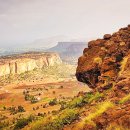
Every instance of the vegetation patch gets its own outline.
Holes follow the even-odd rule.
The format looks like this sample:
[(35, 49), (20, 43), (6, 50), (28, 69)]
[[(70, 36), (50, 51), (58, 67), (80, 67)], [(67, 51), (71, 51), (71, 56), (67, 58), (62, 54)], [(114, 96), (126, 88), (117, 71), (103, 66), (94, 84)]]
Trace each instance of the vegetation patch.
[(102, 59), (103, 58), (97, 57), (95, 58), (94, 59), (94, 63), (101, 64), (102, 63)]
[(121, 75), (125, 68), (126, 64), (128, 60), (128, 57), (124, 57), (121, 63), (121, 65), (119, 75)]
[(91, 113), (79, 123), (79, 127), (81, 127), (81, 128), (86, 124), (88, 124), (95, 125), (93, 121), (93, 119), (94, 119), (99, 116), (103, 113), (110, 108), (111, 108), (115, 105), (113, 103), (108, 101), (109, 102), (104, 102), (98, 105), (97, 106), (95, 112)]
[(18, 120), (15, 125), (14, 128), (14, 130), (18, 130), (23, 128), (35, 119), (35, 117), (31, 115), (32, 116), (30, 116), (26, 118), (18, 119)]
[(105, 129), (108, 130), (128, 130), (130, 129), (125, 127), (125, 129), (123, 126), (119, 125), (110, 125)]
[(33, 122), (31, 128), (31, 130), (59, 130), (63, 129), (64, 125), (71, 124), (74, 120), (78, 118), (78, 111), (75, 109), (66, 109), (64, 110), (59, 114), (58, 115), (51, 118), (42, 120), (37, 122)]
[(123, 104), (128, 101), (130, 100), (130, 94), (128, 94), (128, 95), (122, 98), (119, 102), (119, 104)]

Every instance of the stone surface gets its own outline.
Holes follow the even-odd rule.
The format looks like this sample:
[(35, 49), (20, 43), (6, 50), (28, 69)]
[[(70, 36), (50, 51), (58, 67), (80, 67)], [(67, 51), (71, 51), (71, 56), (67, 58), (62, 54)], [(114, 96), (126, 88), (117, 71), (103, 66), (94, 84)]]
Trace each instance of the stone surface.
[(87, 83), (90, 88), (96, 88), (103, 85), (107, 86), (106, 82), (109, 82), (110, 85), (113, 82), (118, 82), (118, 79), (122, 77), (122, 76), (127, 78), (130, 77), (129, 68), (130, 70), (130, 50), (129, 52), (130, 44), (130, 33), (129, 26), (125, 28), (121, 28), (118, 32), (111, 34), (113, 35), (108, 34), (104, 35), (104, 39), (99, 39), (91, 41), (88, 44), (88, 48), (85, 48), (83, 52), (83, 55), (79, 58), (78, 63), (77, 71), (76, 72), (76, 76), (79, 81)]
[(61, 64), (62, 61), (61, 60), (58, 54), (56, 53), (25, 53), (27, 54), (14, 55), (10, 56), (0, 57), (0, 76), (2, 76), (12, 74), (19, 74), (23, 73), (27, 71), (30, 71), (34, 69), (38, 69), (49, 66), (54, 66), (56, 64)]

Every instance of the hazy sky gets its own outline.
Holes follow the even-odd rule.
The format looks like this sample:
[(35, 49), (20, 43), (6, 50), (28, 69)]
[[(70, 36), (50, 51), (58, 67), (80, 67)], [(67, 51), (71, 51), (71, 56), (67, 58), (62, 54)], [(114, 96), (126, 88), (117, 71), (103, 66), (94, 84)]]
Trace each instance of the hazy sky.
[(80, 38), (81, 37), (85, 37), (86, 39), (90, 38), (101, 37), (105, 33), (110, 33), (130, 24), (130, 0), (0, 0), (0, 48), (4, 45), (22, 44), (29, 43), (36, 39), (44, 38), (53, 36), (62, 35)]

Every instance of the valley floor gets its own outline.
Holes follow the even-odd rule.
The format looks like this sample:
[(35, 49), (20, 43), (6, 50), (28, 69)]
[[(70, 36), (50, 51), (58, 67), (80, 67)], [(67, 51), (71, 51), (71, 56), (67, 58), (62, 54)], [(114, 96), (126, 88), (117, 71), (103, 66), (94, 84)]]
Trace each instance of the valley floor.
[[(35, 70), (31, 72), (25, 73), (21, 75), (15, 77), (11, 77), (11, 79), (9, 76), (1, 78), (0, 95), (0, 129), (13, 129), (15, 124), (19, 119), (26, 118), (32, 115), (37, 118), (39, 118), (45, 115), (48, 115), (60, 109), (62, 103), (67, 102), (71, 100), (80, 92), (86, 92), (90, 91), (86, 84), (80, 83), (76, 80), (74, 74), (75, 66), (67, 65), (64, 64), (61, 68), (61, 66), (56, 66), (51, 68), (47, 68), (41, 71), (39, 70)], [(63, 66), (65, 69), (64, 71), (62, 68)], [(57, 70), (58, 74), (56, 72)]]

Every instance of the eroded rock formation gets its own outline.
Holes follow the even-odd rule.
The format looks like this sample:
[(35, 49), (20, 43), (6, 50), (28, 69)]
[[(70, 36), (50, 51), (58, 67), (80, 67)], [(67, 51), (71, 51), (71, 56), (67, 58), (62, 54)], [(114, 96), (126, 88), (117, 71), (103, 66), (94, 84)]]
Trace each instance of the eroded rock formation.
[[(97, 92), (104, 94), (104, 95), (103, 99), (99, 102), (107, 101), (106, 102), (110, 101), (115, 105), (110, 109), (106, 110), (103, 114), (96, 116), (94, 120), (93, 118), (94, 125), (87, 123), (89, 124), (86, 123), (84, 128), (82, 129), (85, 130), (107, 130), (108, 127), (110, 130), (114, 130), (116, 127), (123, 130), (130, 129), (130, 110), (129, 112), (130, 106), (130, 25), (126, 26), (128, 27), (122, 28), (117, 32), (113, 34), (108, 34), (104, 35), (103, 39), (99, 39), (91, 41), (88, 44), (88, 48), (84, 48), (83, 55), (79, 58), (78, 62), (78, 66), (77, 69), (76, 76), (78, 80), (87, 84), (91, 89), (92, 87), (92, 91), (94, 94)], [(87, 112), (89, 114), (91, 110)], [(98, 102), (95, 102), (95, 106), (96, 104)]]
[(120, 82), (122, 81), (118, 79), (128, 80), (130, 77), (129, 68), (130, 70), (130, 61), (130, 50), (129, 52), (130, 46), (130, 25), (127, 26), (129, 27), (122, 28), (117, 32), (111, 35), (112, 34), (108, 34), (104, 35), (103, 39), (99, 39), (91, 41), (88, 44), (88, 48), (85, 48), (83, 52), (83, 55), (79, 58), (78, 62), (77, 73), (76, 71), (76, 76), (79, 81), (84, 82), (88, 84), (90, 88), (98, 88), (98, 87), (106, 89), (110, 87), (115, 83)]
[(58, 54), (56, 53), (26, 53), (24, 54), (16, 55), (1, 57), (0, 60), (0, 76), (2, 76), (12, 74), (19, 74), (23, 73), (27, 71), (30, 71), (37, 68), (39, 69), (45, 67), (50, 66), (54, 66), (56, 64), (61, 64), (62, 61), (61, 60)]

